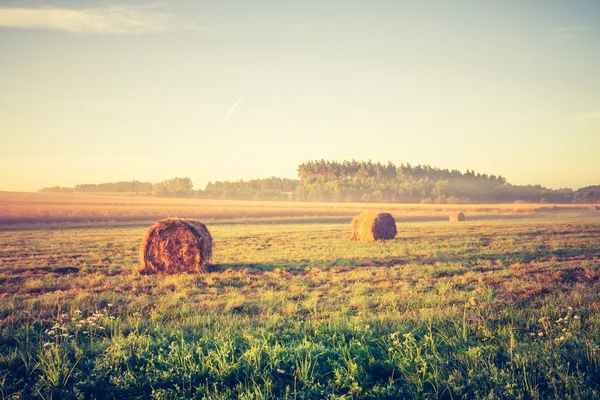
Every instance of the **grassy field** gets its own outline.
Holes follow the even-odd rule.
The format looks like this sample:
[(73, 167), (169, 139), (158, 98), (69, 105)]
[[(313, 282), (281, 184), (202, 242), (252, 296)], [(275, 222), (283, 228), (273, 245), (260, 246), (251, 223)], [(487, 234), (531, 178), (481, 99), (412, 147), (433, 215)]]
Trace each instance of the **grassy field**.
[[(448, 223), (440, 206), (375, 206), (391, 211), (397, 219), (398, 235), (394, 241), (373, 243), (350, 242), (349, 216), (368, 205), (343, 205), (278, 203), (271, 209), (264, 203), (181, 200), (157, 204), (158, 199), (144, 199), (135, 207), (189, 207), (197, 213), (178, 216), (206, 215), (207, 206), (251, 210), (257, 214), (216, 216), (207, 224), (216, 242), (211, 273), (199, 275), (145, 276), (136, 273), (138, 247), (150, 223), (58, 223), (5, 225), (0, 228), (0, 397), (5, 398), (206, 398), (210, 399), (423, 398), (561, 398), (599, 398), (600, 391), (600, 212), (580, 209), (535, 211), (533, 206), (466, 206), (468, 222)], [(77, 210), (116, 205), (117, 195), (101, 200), (82, 197), (61, 201), (1, 199), (31, 209), (65, 205)], [(298, 214), (276, 214), (286, 207)], [(133, 204), (126, 196), (120, 204)]]

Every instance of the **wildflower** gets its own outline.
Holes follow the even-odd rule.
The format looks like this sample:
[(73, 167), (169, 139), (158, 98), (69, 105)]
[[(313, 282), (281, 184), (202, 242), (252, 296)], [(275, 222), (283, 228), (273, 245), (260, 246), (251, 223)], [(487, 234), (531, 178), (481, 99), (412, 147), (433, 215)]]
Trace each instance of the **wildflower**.
[(107, 307), (111, 307), (114, 305), (112, 303), (108, 303), (107, 306)]
[(569, 305), (568, 310), (572, 310), (574, 309), (570, 306)]
[(539, 337), (543, 336), (543, 333), (542, 332), (538, 332), (538, 336), (541, 336)]
[(562, 336), (558, 339), (561, 341), (562, 341), (566, 338), (563, 336)]
[(577, 315), (576, 315), (572, 317), (574, 318), (573, 319), (577, 320), (581, 318)]
[(187, 360), (192, 358), (192, 355), (191, 354), (187, 354), (184, 358)]

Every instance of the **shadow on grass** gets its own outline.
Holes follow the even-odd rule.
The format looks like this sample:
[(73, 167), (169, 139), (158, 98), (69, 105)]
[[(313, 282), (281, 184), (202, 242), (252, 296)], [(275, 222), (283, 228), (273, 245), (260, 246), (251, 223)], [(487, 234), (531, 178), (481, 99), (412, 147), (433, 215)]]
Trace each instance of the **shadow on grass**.
[(421, 257), (417, 256), (351, 259), (323, 260), (319, 261), (299, 260), (280, 261), (271, 263), (254, 263), (250, 262), (230, 263), (221, 263), (211, 264), (210, 272), (222, 272), (228, 270), (245, 269), (249, 272), (259, 274), (278, 270), (294, 274), (305, 274), (309, 268), (331, 268), (333, 272), (342, 272), (364, 267), (388, 267), (411, 264), (418, 265), (452, 264), (461, 266), (469, 270), (480, 272), (496, 270), (508, 267), (512, 264), (519, 263), (529, 263), (535, 261), (543, 262), (552, 260), (558, 262), (591, 260), (600, 261), (600, 252), (596, 249), (565, 249), (549, 250), (545, 249), (535, 252), (521, 252), (472, 255), (468, 254), (450, 255), (442, 255), (435, 257)]
[[(460, 241), (460, 239), (479, 238), (483, 246), (487, 246), (491, 244), (493, 239), (520, 237), (529, 237), (533, 238), (542, 235), (549, 235), (553, 236), (560, 235), (573, 235), (582, 234), (581, 230), (575, 230), (571, 229), (565, 230), (558, 230), (555, 229), (551, 231), (545, 230), (541, 230), (522, 232), (511, 232), (502, 234), (496, 233), (487, 233), (477, 232), (461, 234), (446, 234), (442, 235), (430, 234), (407, 236), (399, 236), (394, 240), (416, 240), (425, 238), (429, 240), (433, 240), (437, 241), (455, 239)], [(589, 231), (584, 233), (587, 235), (593, 235), (593, 231)], [(597, 232), (600, 233), (600, 227)]]

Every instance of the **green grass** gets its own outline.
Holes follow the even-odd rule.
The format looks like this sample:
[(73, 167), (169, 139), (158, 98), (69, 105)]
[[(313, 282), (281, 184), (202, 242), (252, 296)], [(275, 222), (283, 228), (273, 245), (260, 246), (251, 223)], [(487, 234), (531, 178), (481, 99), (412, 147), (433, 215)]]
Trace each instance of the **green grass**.
[(527, 218), (512, 219), (504, 216), (457, 223), (442, 222), (399, 222), (397, 239), (382, 243), (350, 243), (349, 223), (208, 223), (215, 242), (212, 273), (200, 275), (142, 276), (136, 273), (138, 247), (148, 225), (108, 225), (4, 228), (0, 233), (0, 398), (205, 398), (209, 399), (422, 398), (598, 398), (600, 392), (600, 217), (591, 210), (531, 215)]

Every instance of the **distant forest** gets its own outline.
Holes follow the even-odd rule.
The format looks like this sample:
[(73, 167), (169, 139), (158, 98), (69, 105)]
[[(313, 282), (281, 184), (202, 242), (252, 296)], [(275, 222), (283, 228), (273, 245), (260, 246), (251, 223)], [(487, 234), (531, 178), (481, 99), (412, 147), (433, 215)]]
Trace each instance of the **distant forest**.
[(553, 190), (537, 185), (512, 185), (502, 176), (482, 174), (469, 170), (465, 172), (438, 168), (427, 165), (413, 165), (403, 163), (397, 166), (390, 162), (386, 164), (356, 161), (341, 162), (320, 160), (303, 163), (298, 168), (299, 179), (292, 179), (272, 177), (263, 179), (209, 182), (205, 189), (194, 190), (192, 181), (188, 178), (176, 178), (157, 183), (131, 181), (97, 184), (83, 184), (70, 188), (56, 187), (40, 189), (41, 192), (131, 192), (148, 195), (223, 199), (313, 201), (370, 202), (427, 203), (444, 204), (467, 203), (600, 203), (600, 186), (590, 186), (576, 190), (568, 189)]

